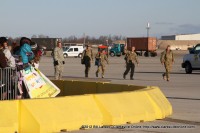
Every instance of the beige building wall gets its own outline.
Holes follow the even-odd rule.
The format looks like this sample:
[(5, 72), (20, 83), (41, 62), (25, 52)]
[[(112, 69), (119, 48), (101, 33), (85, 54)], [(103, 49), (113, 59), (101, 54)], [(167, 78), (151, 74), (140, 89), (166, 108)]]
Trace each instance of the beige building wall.
[(185, 35), (177, 35), (175, 36), (175, 40), (200, 40), (200, 34), (189, 34)]
[(170, 45), (172, 50), (177, 50), (175, 49), (184, 50), (188, 50), (188, 48), (192, 47), (199, 43), (200, 43), (200, 40), (158, 40), (157, 43), (158, 48), (160, 49), (164, 49), (168, 46), (166, 45)]

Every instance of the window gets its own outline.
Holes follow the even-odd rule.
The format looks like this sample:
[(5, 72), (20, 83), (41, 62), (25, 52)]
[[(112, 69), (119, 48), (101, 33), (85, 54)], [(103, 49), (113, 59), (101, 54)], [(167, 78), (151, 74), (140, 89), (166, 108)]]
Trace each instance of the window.
[(71, 48), (67, 51), (69, 52), (73, 52), (73, 48)]
[(200, 46), (198, 46), (194, 49), (198, 51), (199, 49), (200, 51)]
[(196, 47), (195, 50), (195, 54), (196, 54), (200, 53), (200, 45)]
[(66, 51), (70, 48), (67, 47), (63, 47), (63, 51)]
[(78, 48), (74, 48), (74, 51), (78, 51)]

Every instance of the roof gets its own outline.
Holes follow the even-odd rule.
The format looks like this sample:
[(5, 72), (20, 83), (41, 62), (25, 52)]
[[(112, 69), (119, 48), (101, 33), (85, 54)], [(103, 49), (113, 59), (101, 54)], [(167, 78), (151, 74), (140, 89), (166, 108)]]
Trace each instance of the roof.
[(98, 46), (98, 48), (108, 48), (108, 46), (103, 45), (99, 45), (101, 46)]

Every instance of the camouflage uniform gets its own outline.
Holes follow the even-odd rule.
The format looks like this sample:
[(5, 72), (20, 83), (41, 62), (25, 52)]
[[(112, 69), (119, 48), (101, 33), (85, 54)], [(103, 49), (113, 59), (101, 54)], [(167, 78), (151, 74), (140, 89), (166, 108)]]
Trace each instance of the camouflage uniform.
[(174, 55), (172, 51), (170, 50), (168, 53), (166, 50), (162, 52), (161, 55), (160, 59), (161, 63), (165, 63), (164, 64), (166, 71), (163, 75), (164, 80), (166, 77), (168, 82), (169, 80), (169, 74), (171, 70), (173, 62), (174, 62)]
[(91, 49), (85, 49), (82, 55), (82, 60), (84, 60), (85, 68), (85, 77), (88, 77), (88, 75), (91, 65), (91, 61), (93, 61), (93, 53)]
[(98, 64), (95, 63), (95, 66), (96, 64), (98, 68), (97, 69), (96, 73), (96, 77), (98, 77), (98, 73), (99, 73), (101, 69), (102, 71), (102, 78), (104, 78), (105, 66), (106, 62), (108, 65), (108, 59), (106, 54), (104, 53), (99, 53), (99, 51), (96, 55), (96, 57), (95, 57)]
[(123, 75), (124, 80), (126, 77), (126, 76), (130, 70), (131, 68), (130, 79), (133, 80), (134, 71), (135, 67), (135, 62), (138, 64), (139, 63), (137, 58), (137, 54), (135, 52), (129, 51), (125, 51), (125, 55), (126, 65), (126, 69)]
[(54, 59), (55, 73), (55, 79), (57, 80), (62, 78), (62, 75), (65, 62), (64, 61), (63, 51), (62, 48), (57, 47), (54, 49), (54, 53), (53, 56), (54, 54)]

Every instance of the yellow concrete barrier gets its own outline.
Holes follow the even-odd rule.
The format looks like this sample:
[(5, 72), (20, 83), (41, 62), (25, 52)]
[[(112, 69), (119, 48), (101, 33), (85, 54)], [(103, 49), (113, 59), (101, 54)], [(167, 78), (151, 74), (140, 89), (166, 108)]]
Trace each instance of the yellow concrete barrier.
[(143, 89), (147, 87), (143, 86), (139, 86), (131, 85), (118, 84), (104, 83), (103, 83), (97, 83), (97, 88), (95, 93), (97, 94), (102, 93), (110, 93), (119, 92), (130, 91), (134, 91), (139, 89)]
[(160, 90), (159, 88), (154, 86), (155, 87), (149, 87), (151, 88), (147, 91), (145, 92), (147, 92), (149, 97), (149, 101), (151, 101), (154, 108), (156, 112), (156, 119), (162, 119), (172, 114), (172, 107), (171, 105), (164, 95)]
[(73, 80), (52, 80), (52, 81), (61, 91), (59, 95), (60, 96), (80, 95), (87, 94), (91, 94), (108, 93), (119, 92), (128, 91), (132, 91), (140, 89), (143, 89), (147, 87), (145, 86), (138, 86), (132, 85), (116, 84), (112, 84), (108, 82), (89, 82)]
[(79, 95), (88, 94), (92, 94), (96, 93), (97, 84), (96, 82), (92, 82), (76, 81), (64, 81), (64, 90), (65, 90), (64, 92), (66, 96), (73, 95)]
[[(172, 114), (172, 106), (158, 87), (151, 87), (128, 85), (121, 85), (115, 84), (94, 82), (72, 81), (55, 81), (55, 84), (60, 87), (61, 91), (61, 95), (66, 97), (51, 98), (47, 99), (31, 99), (27, 100), (5, 101), (0, 101), (0, 131), (7, 133), (13, 133), (16, 131), (20, 133), (37, 133), (60, 132), (60, 130), (65, 129), (68, 131), (74, 130), (78, 130), (82, 125), (86, 128), (92, 128), (94, 124), (99, 126), (104, 125), (117, 125), (129, 123), (135, 123), (147, 121), (152, 121), (158, 119), (162, 119)], [(66, 95), (72, 95), (70, 96), (64, 96)]]
[(156, 120), (157, 119), (161, 119), (171, 114), (172, 114), (172, 109), (171, 105), (167, 100), (159, 89), (155, 87), (156, 88), (148, 88), (140, 90), (129, 92), (118, 93), (112, 94), (97, 94), (95, 95), (95, 99), (104, 117), (103, 124), (110, 125), (108, 124), (114, 125), (130, 123), (135, 123), (139, 122)]
[(19, 121), (18, 117), (19, 115), (18, 101), (17, 100), (15, 101), (0, 101), (0, 133), (13, 133), (17, 131), (18, 131)]
[(92, 95), (86, 95), (84, 96), (69, 96), (62, 98), (47, 99), (27, 100), (22, 100), (21, 103), (21, 112), (20, 133), (39, 133), (58, 132), (62, 129), (67, 129), (67, 131), (73, 130), (77, 130), (83, 125), (101, 125), (102, 123), (102, 115), (97, 105), (96, 104)]

